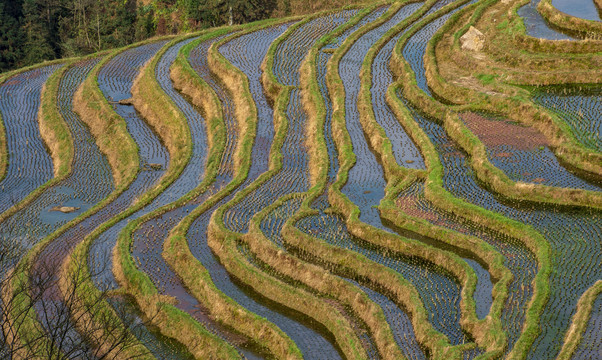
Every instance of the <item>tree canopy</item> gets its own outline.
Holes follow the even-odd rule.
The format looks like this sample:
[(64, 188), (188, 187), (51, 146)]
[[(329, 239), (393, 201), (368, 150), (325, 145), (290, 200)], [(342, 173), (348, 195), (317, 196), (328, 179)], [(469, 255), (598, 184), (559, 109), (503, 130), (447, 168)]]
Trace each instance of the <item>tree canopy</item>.
[(83, 55), (106, 49), (122, 46), (157, 35), (172, 34), (228, 24), (231, 16), (233, 23), (238, 24), (268, 18), (277, 7), (277, 0), (104, 0), (0, 0), (0, 72), (58, 58)]

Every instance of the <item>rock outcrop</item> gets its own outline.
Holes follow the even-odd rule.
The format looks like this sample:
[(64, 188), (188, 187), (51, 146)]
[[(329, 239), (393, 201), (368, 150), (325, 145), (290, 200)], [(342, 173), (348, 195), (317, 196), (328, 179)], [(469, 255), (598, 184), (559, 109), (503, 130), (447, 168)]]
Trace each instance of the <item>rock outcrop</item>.
[(474, 51), (481, 51), (485, 44), (485, 37), (483, 33), (474, 27), (472, 25), (467, 32), (460, 38), (461, 47), (463, 50)]

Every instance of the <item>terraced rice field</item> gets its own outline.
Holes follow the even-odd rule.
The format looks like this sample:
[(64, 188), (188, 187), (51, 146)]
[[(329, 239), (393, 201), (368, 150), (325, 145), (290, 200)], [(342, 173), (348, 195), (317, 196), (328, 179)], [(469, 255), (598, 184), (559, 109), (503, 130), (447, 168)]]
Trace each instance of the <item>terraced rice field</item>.
[[(198, 33), (160, 38), (80, 59), (68, 59), (0, 75), (0, 286), (0, 357), (11, 359), (134, 359), (300, 359), (602, 359), (602, 175), (600, 42), (583, 21), (599, 21), (599, 16), (584, 16), (591, 4), (551, 1), (571, 19), (549, 24), (536, 0), (428, 0), (381, 2), (298, 17), (204, 30)], [(465, 32), (473, 33), (480, 28), (483, 46), (467, 50)]]

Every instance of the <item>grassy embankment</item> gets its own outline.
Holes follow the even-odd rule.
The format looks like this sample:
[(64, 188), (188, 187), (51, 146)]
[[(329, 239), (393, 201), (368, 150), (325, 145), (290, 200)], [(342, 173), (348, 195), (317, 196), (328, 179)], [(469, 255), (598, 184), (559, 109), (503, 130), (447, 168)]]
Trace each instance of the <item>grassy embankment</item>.
[[(512, 181), (504, 172), (491, 164), (485, 147), (477, 137), (466, 126), (455, 111), (450, 110), (447, 106), (433, 99), (421, 91), (413, 91), (412, 89), (419, 90), (408, 81), (404, 87), (404, 95), (419, 108), (423, 110), (430, 117), (442, 119), (447, 132), (470, 156), (470, 163), (480, 181), (509, 200), (549, 204), (559, 206), (583, 206), (597, 208), (602, 207), (602, 197), (596, 192), (577, 189), (569, 189), (540, 185), (530, 184)], [(528, 107), (528, 101), (523, 99), (515, 100), (518, 104), (508, 104), (507, 97), (484, 94), (480, 94), (476, 91), (463, 89), (465, 102), (486, 97), (486, 99), (473, 105), (469, 105), (462, 107), (461, 111), (489, 111), (498, 113), (509, 114), (516, 118), (516, 111), (513, 112), (509, 109), (534, 109), (533, 106)], [(433, 38), (427, 51), (426, 59), (434, 57), (434, 44), (444, 34), (448, 26), (460, 17), (461, 13), (456, 13), (444, 27)], [(436, 64), (436, 60), (432, 59), (427, 64), (427, 80), (435, 92), (441, 82), (435, 82), (436, 72), (433, 68)], [(580, 159), (592, 157), (591, 152), (586, 152)], [(407, 81), (411, 75), (407, 72), (403, 72)], [(521, 114), (523, 119), (527, 110), (523, 110)], [(527, 105), (521, 107), (522, 103), (527, 103)], [(442, 97), (441, 91), (437, 93)]]
[[(248, 187), (236, 194), (233, 200), (221, 207), (213, 214), (210, 225), (209, 238), (210, 244), (230, 273), (242, 282), (266, 297), (313, 319), (327, 332), (333, 337), (343, 353), (350, 358), (364, 358), (365, 354), (356, 335), (350, 327), (347, 320), (333, 307), (305, 290), (290, 285), (285, 281), (266, 275), (247, 260), (236, 248), (236, 241), (245, 242), (253, 256), (272, 271), (290, 273), (291, 266), (289, 262), (292, 258), (275, 249), (263, 235), (251, 231), (245, 236), (228, 231), (223, 223), (223, 214), (250, 193), (256, 189), (280, 169), (282, 165), (282, 155), (279, 151), (283, 144), (288, 126), (286, 110), (292, 88), (279, 84), (273, 73), (274, 58), (278, 45), (285, 41), (297, 28), (319, 16), (327, 15), (328, 11), (312, 16), (292, 26), (272, 44), (263, 64), (264, 72), (263, 76), (264, 86), (268, 95), (275, 104), (275, 120), (276, 136), (272, 145), (270, 160), (270, 169)], [(250, 227), (253, 228), (254, 217)]]
[[(529, 0), (508, 3), (484, 1), (474, 5), (475, 13), (463, 11), (461, 24), (461, 28), (469, 21), (486, 36), (486, 40), (482, 52), (489, 55), (476, 57), (469, 56), (464, 59), (465, 70), (485, 70), (490, 69), (489, 73), (496, 74), (505, 81), (512, 84), (542, 84), (563, 82), (570, 83), (577, 83), (600, 82), (600, 80), (586, 76), (594, 71), (599, 71), (597, 66), (602, 48), (602, 41), (592, 40), (549, 40), (541, 38), (535, 38), (527, 35), (523, 19), (517, 13), (518, 9)], [(458, 43), (456, 28), (446, 35), (454, 34), (454, 41)], [(452, 28), (452, 24), (446, 24), (446, 28)], [(466, 26), (462, 33), (467, 30), (469, 26)]]
[[(437, 207), (458, 215), (467, 221), (520, 240), (532, 251), (536, 254), (539, 262), (538, 274), (534, 280), (535, 296), (530, 303), (527, 317), (529, 324), (525, 326), (519, 344), (526, 352), (539, 333), (538, 320), (544, 305), (549, 295), (548, 280), (550, 269), (549, 246), (543, 237), (532, 229), (521, 223), (510, 220), (498, 214), (483, 209), (477, 206), (456, 198), (443, 187), (442, 175), (444, 170), (434, 147), (422, 129), (415, 123), (411, 114), (396, 94), (397, 89), (402, 85), (398, 83), (390, 87), (387, 94), (389, 104), (410, 135), (418, 145), (429, 164), (430, 171), (425, 182), (425, 198)], [(491, 316), (497, 318), (498, 309), (492, 307)], [(496, 287), (502, 282), (498, 280)], [(494, 298), (498, 298), (494, 292)]]
[[(310, 209), (309, 204), (325, 190), (328, 168), (328, 156), (322, 130), (317, 132), (312, 130), (308, 135), (308, 146), (313, 150), (311, 164), (318, 164), (316, 169), (312, 172), (314, 187), (308, 191), (308, 195), (300, 211), (285, 223), (282, 233), (286, 246), (303, 258), (318, 264), (341, 276), (350, 277), (388, 296), (403, 308), (408, 308), (408, 298), (406, 294), (416, 290), (403, 277), (386, 267), (373, 262), (361, 255), (351, 251), (331, 246), (316, 238), (302, 232), (294, 227), (295, 223), (305, 216), (318, 215), (317, 211)], [(309, 129), (323, 129), (325, 117), (325, 109), (315, 77), (315, 56), (320, 47), (328, 43), (328, 37), (310, 52), (302, 68), (302, 78), (305, 82), (303, 86), (305, 103), (310, 117)], [(368, 326), (383, 358), (399, 358), (398, 349), (389, 339), (390, 333), (388, 326), (384, 328), (376, 328), (380, 321), (386, 321), (378, 308), (374, 310), (368, 306), (371, 302), (363, 300), (363, 307), (353, 307)], [(382, 22), (402, 6), (394, 6), (387, 15), (377, 23)], [(372, 319), (366, 315), (373, 311)], [(352, 293), (358, 290), (347, 290), (346, 292)], [(388, 346), (381, 346), (388, 342)], [(270, 207), (276, 208), (279, 204)], [(366, 32), (360, 30), (360, 34)]]
[[(398, 80), (390, 86), (387, 94), (388, 102), (409, 134), (420, 148), (430, 169), (425, 185), (425, 197), (437, 207), (458, 215), (468, 221), (520, 240), (534, 253), (538, 261), (538, 272), (533, 282), (534, 294), (529, 304), (522, 333), (509, 355), (510, 359), (520, 359), (525, 357), (527, 352), (539, 334), (539, 318), (549, 297), (549, 277), (551, 269), (550, 250), (549, 245), (545, 239), (531, 227), (482, 208), (455, 197), (443, 187), (443, 177), (444, 169), (437, 152), (425, 133), (415, 122), (411, 114), (397, 95), (397, 90), (402, 90), (405, 95), (415, 96), (418, 92), (426, 102), (417, 107), (423, 111), (430, 102), (419, 89), (412, 69), (402, 55), (403, 47), (414, 31), (410, 31), (399, 39), (391, 60), (391, 68), (396, 72)], [(432, 120), (441, 122), (444, 120), (436, 118)]]
[[(260, 229), (260, 223), (266, 216), (289, 200), (305, 194), (291, 193), (280, 198), (257, 214), (251, 220), (248, 234), (242, 238), (249, 247), (250, 252), (270, 271), (275, 272), (277, 276), (299, 284), (313, 292), (332, 298), (342, 305), (350, 308), (358, 318), (368, 326), (375, 340), (375, 344), (381, 354), (386, 358), (403, 358), (402, 354), (395, 345), (392, 333), (380, 308), (373, 303), (365, 294), (343, 280), (324, 272), (323, 268), (306, 263), (284, 252), (268, 240)], [(324, 124), (318, 125), (315, 105), (323, 110), (323, 103), (318, 91), (312, 94), (318, 97), (316, 103), (305, 101), (306, 109), (309, 118), (308, 123), (308, 129), (321, 129), (316, 133), (308, 130), (308, 144), (311, 165), (312, 185), (321, 180), (321, 185), (315, 185), (309, 193), (325, 187), (319, 174), (324, 174), (328, 169), (328, 156), (325, 150), (324, 139), (321, 135)], [(311, 81), (315, 85), (315, 75), (312, 71), (317, 53), (331, 39), (341, 34), (361, 20), (365, 15), (374, 10), (375, 6), (371, 6), (358, 14), (351, 20), (320, 40), (311, 48), (301, 68), (301, 77), (303, 97), (308, 96), (307, 81)], [(251, 191), (256, 189), (281, 170), (282, 166), (282, 154), (278, 151), (282, 146), (281, 141), (277, 141), (272, 148), (271, 165), (269, 171), (264, 174), (246, 190), (241, 195), (237, 201), (241, 200)], [(286, 132), (286, 127), (282, 127), (278, 137), (280, 140)], [(283, 232), (283, 238), (290, 237)], [(318, 149), (318, 143), (323, 145)]]
[(4, 294), (12, 297), (11, 322), (16, 323), (22, 323), (16, 334), (17, 338), (13, 340), (36, 347), (27, 349), (33, 356), (40, 356), (42, 351), (60, 356), (60, 349), (56, 349), (49, 338), (44, 341), (32, 341), (36, 339), (43, 339), (43, 328), (39, 323), (29, 295), (31, 271), (38, 256), (45, 247), (69, 229), (97, 212), (123, 192), (136, 177), (138, 170), (138, 150), (137, 146), (129, 134), (124, 120), (116, 114), (98, 87), (97, 77), (101, 67), (112, 58), (122, 51), (138, 45), (134, 44), (123, 49), (119, 49), (112, 52), (97, 64), (75, 94), (73, 102), (74, 109), (79, 115), (82, 121), (89, 127), (94, 138), (101, 151), (107, 158), (112, 170), (116, 188), (108, 197), (70, 222), (62, 226), (31, 249), (15, 268), (13, 278)]
[[(129, 223), (119, 234), (118, 241), (113, 253), (113, 271), (124, 292), (133, 298), (141, 311), (162, 334), (179, 342), (196, 358), (218, 357), (223, 358), (238, 358), (239, 356), (234, 348), (212, 333), (186, 313), (175, 307), (171, 298), (161, 295), (148, 276), (138, 269), (131, 254), (132, 235), (139, 225), (150, 219), (175, 208), (177, 204), (171, 203)], [(170, 153), (170, 166), (157, 185), (150, 191), (144, 194), (133, 206), (116, 218), (112, 219), (113, 224), (131, 215), (151, 202), (178, 178), (188, 163), (192, 153), (192, 140), (186, 117), (163, 91), (156, 79), (155, 69), (159, 60), (168, 48), (185, 39), (200, 34), (193, 34), (172, 41), (162, 48), (155, 56), (141, 71), (132, 89), (134, 105), (151, 124), (155, 124), (168, 135), (162, 138)], [(225, 33), (229, 29), (219, 29), (214, 31), (204, 31), (201, 36), (205, 38), (210, 38)], [(181, 202), (188, 200), (194, 195), (189, 192)], [(213, 148), (210, 157), (215, 157)]]
[(552, 0), (541, 0), (537, 6), (537, 9), (544, 19), (549, 23), (556, 27), (570, 32), (579, 34), (582, 38), (590, 38), (599, 40), (602, 39), (602, 24), (600, 21), (588, 20), (573, 16), (567, 14), (558, 10), (552, 3)]
[[(439, 96), (460, 106), (455, 109), (459, 111), (483, 111), (500, 114), (512, 120), (535, 128), (545, 135), (555, 153), (562, 162), (579, 171), (602, 176), (602, 155), (585, 147), (577, 141), (570, 128), (558, 116), (546, 109), (533, 103), (529, 92), (510, 85), (502, 84), (502, 78), (497, 73), (490, 73), (479, 67), (476, 57), (483, 58), (482, 53), (474, 54), (460, 50), (459, 38), (471, 25), (480, 26), (482, 16), (490, 13), (485, 10), (493, 5), (491, 1), (479, 4), (474, 13), (466, 12), (455, 14), (435, 36), (429, 44), (425, 64), (429, 86)], [(555, 188), (538, 187), (535, 191), (535, 197), (541, 201), (557, 202), (555, 198), (566, 196), (569, 201), (560, 201), (566, 205), (593, 201), (594, 205), (599, 202), (597, 194), (584, 191), (561, 190), (554, 195)], [(511, 183), (493, 171), (498, 180), (498, 186), (509, 193), (513, 192), (527, 199), (530, 185), (522, 184), (523, 189), (510, 189)], [(484, 149), (469, 136), (463, 142), (482, 155)], [(466, 130), (456, 117), (450, 117), (455, 134)], [(554, 81), (566, 82), (565, 70), (555, 70), (550, 73), (558, 75)], [(586, 71), (584, 76), (589, 79), (596, 78), (595, 74)], [(534, 77), (533, 81), (546, 83), (553, 81)], [(519, 72), (532, 71), (521, 67), (513, 69)], [(561, 69), (569, 67), (571, 62), (562, 65)], [(494, 48), (493, 41), (485, 49)], [(531, 58), (540, 57), (537, 53)], [(493, 166), (486, 165), (490, 170)]]
[[(212, 71), (224, 81), (235, 102), (237, 120), (239, 124), (239, 133), (244, 135), (238, 141), (235, 157), (235, 177), (226, 187), (209, 198), (201, 205), (195, 209), (172, 230), (165, 244), (163, 256), (180, 277), (193, 296), (206, 305), (213, 319), (229, 329), (247, 338), (253, 347), (263, 353), (280, 358), (300, 358), (301, 354), (292, 340), (278, 328), (266, 320), (246, 310), (224, 294), (215, 286), (207, 269), (193, 256), (186, 239), (186, 235), (193, 221), (237, 188), (247, 178), (250, 165), (251, 147), (256, 136), (257, 110), (251, 95), (247, 78), (241, 71), (230, 64), (218, 51), (220, 45), (237, 37), (279, 23), (296, 19), (282, 19), (276, 22), (262, 22), (246, 28), (213, 44), (209, 51), (209, 63)], [(219, 101), (213, 92), (208, 111), (221, 117), (221, 107), (215, 108)], [(187, 58), (190, 49), (182, 49), (183, 59)], [(222, 139), (218, 141), (225, 145), (225, 131)], [(194, 80), (202, 83), (196, 74)], [(219, 157), (216, 163), (216, 172), (219, 165)], [(183, 65), (190, 70), (190, 64)], [(204, 87), (209, 87), (203, 83)]]
[[(62, 67), (54, 72), (46, 81), (41, 90), (41, 101), (37, 116), (41, 137), (51, 156), (53, 164), (53, 178), (35, 189), (20, 201), (12, 206), (0, 215), (0, 223), (28, 205), (49, 188), (65, 179), (71, 173), (74, 150), (72, 134), (58, 109), (57, 101), (59, 85), (63, 76), (75, 59), (67, 59)], [(0, 180), (4, 177), (8, 164), (7, 144), (5, 134), (5, 129), (0, 114)], [(22, 69), (11, 73), (0, 79), (0, 85), (9, 77), (26, 71)], [(29, 70), (49, 65), (44, 63), (27, 69)]]
[[(467, 254), (485, 264), (496, 284), (493, 290), (493, 304), (489, 316), (484, 320), (478, 320), (474, 311), (475, 307), (472, 296), (477, 280), (475, 273), (467, 273), (462, 276), (464, 290), (462, 295), (470, 297), (462, 305), (463, 316), (462, 325), (472, 333), (478, 344), (488, 350), (488, 356), (494, 357), (502, 351), (505, 344), (505, 338), (500, 321), (501, 311), (508, 294), (508, 284), (512, 279), (512, 275), (504, 265), (504, 259), (493, 247), (480, 239), (437, 226), (426, 221), (406, 214), (398, 209), (394, 202), (399, 192), (418, 178), (422, 179), (426, 176), (423, 172), (400, 167), (392, 153), (392, 146), (384, 130), (377, 121), (373, 109), (371, 92), (372, 82), (372, 65), (377, 54), (390, 39), (404, 29), (420, 16), (413, 16), (409, 21), (403, 22), (391, 29), (371, 47), (362, 65), (361, 78), (361, 87), (358, 103), (362, 125), (372, 148), (378, 156), (385, 169), (388, 184), (385, 196), (382, 200), (379, 209), (382, 217), (390, 221), (398, 228), (435, 240), (435, 245), (455, 248), (458, 253)], [(446, 267), (447, 260), (442, 266)], [(425, 9), (431, 5), (427, 3)]]
[[(345, 216), (348, 229), (355, 236), (382, 249), (396, 253), (416, 253), (427, 248), (415, 242), (407, 241), (400, 241), (400, 237), (374, 228), (359, 221), (359, 210), (340, 190), (347, 180), (348, 172), (355, 162), (355, 156), (352, 149), (350, 138), (345, 126), (344, 89), (342, 82), (338, 74), (338, 65), (341, 59), (355, 41), (373, 26), (368, 26), (359, 32), (346, 39), (330, 60), (328, 66), (327, 80), (335, 110), (333, 116), (333, 132), (336, 143), (340, 161), (340, 168), (337, 180), (329, 190), (329, 199), (338, 212)], [(459, 356), (465, 346), (451, 347), (447, 338), (439, 332), (435, 331), (426, 319), (426, 313), (417, 293), (413, 292), (406, 292), (401, 302), (408, 308), (412, 315), (412, 319), (418, 341), (431, 350), (435, 357), (446, 356)], [(424, 258), (435, 254), (436, 250), (429, 249), (430, 255), (422, 253), (420, 257)], [(469, 272), (473, 269), (463, 269)], [(458, 272), (463, 272), (457, 268)]]
[[(137, 147), (129, 135), (122, 119), (114, 113), (112, 109), (98, 88), (97, 79), (98, 72), (102, 66), (122, 50), (118, 50), (98, 64), (88, 79), (82, 85), (75, 100), (75, 107), (96, 136), (101, 151), (108, 151), (107, 156), (119, 185), (117, 190), (99, 204), (76, 220), (82, 219), (93, 214), (110, 201), (114, 200), (131, 182), (135, 177), (138, 171)], [(146, 109), (142, 109), (149, 117), (147, 118), (172, 153), (170, 168), (160, 183), (150, 192), (139, 198), (134, 206), (98, 228), (79, 245), (75, 252), (74, 257), (84, 259), (80, 264), (84, 264), (84, 270), (74, 268), (76, 262), (63, 266), (63, 271), (77, 271), (80, 300), (84, 303), (91, 302), (98, 298), (99, 292), (91, 281), (90, 276), (90, 270), (87, 265), (87, 254), (90, 245), (97, 236), (108, 228), (148, 203), (165, 189), (165, 187), (178, 177), (190, 156), (190, 136), (180, 136), (189, 131), (186, 122), (181, 118), (168, 122), (162, 121), (160, 117), (154, 116)], [(165, 93), (158, 93), (156, 81), (155, 87), (151, 86), (147, 88), (146, 96), (153, 97), (148, 102), (162, 100), (165, 106)], [(102, 302), (96, 314), (96, 318), (103, 318), (107, 315), (111, 315), (112, 310), (106, 302)], [(52, 236), (47, 243), (64, 231), (69, 226), (65, 226)], [(162, 114), (168, 117), (180, 112), (173, 106), (171, 114)], [(63, 281), (60, 288), (69, 288)], [(160, 111), (165, 111), (170, 107), (162, 106)], [(180, 156), (175, 156), (174, 152), (179, 152)], [(95, 106), (88, 110), (86, 106)], [(174, 141), (172, 134), (178, 137)], [(186, 147), (189, 151), (180, 151)], [(142, 44), (136, 44), (129, 47), (137, 46)]]
[[(442, 265), (453, 273), (463, 282), (463, 319), (462, 323), (470, 328), (469, 324), (476, 322), (476, 315), (469, 315), (474, 313), (474, 302), (472, 295), (476, 281), (476, 276), (470, 267), (454, 254), (430, 247), (424, 246), (418, 242), (407, 241), (411, 245), (406, 247), (402, 252), (406, 252), (413, 253)], [(394, 158), (391, 153), (391, 146), (383, 130), (370, 115), (367, 109), (371, 108), (369, 92), (369, 85), (365, 84), (366, 73), (369, 73), (370, 67), (366, 63), (371, 62), (371, 60), (364, 62), (363, 74), (364, 86), (360, 95), (360, 99), (362, 114), (362, 123), (368, 134), (369, 139), (373, 148), (380, 154), (385, 154), (384, 158), (382, 162), (389, 165), (386, 171), (390, 186), (398, 182), (409, 184), (412, 180), (412, 175), (397, 166)], [(490, 266), (494, 273), (494, 277), (504, 278), (504, 281), (499, 282), (496, 293), (498, 299), (496, 303), (499, 304), (503, 303), (504, 295), (506, 291), (498, 289), (503, 289), (509, 280), (507, 272), (501, 264), (501, 259), (498, 253), (497, 260), (490, 247), (486, 246), (480, 250), (485, 253), (489, 252), (488, 257), (492, 263), (498, 262), (495, 266)], [(496, 334), (495, 328), (500, 326), (493, 327), (488, 331), (483, 331), (483, 322), (480, 322), (480, 329), (474, 333), (480, 336), (481, 342), (488, 344), (490, 349), (500, 349), (503, 345), (505, 341), (503, 335)], [(355, 230), (357, 235), (362, 234), (380, 245), (391, 250), (391, 243), (399, 243), (390, 239), (388, 242), (378, 238), (386, 238), (391, 236), (384, 232), (378, 231), (370, 236), (364, 235), (373, 231), (370, 227), (360, 225)], [(397, 29), (389, 32), (388, 37), (390, 37), (421, 16), (430, 6), (426, 6), (423, 11), (418, 14), (414, 13), (405, 25), (400, 24)], [(347, 208), (348, 215), (344, 213), (348, 218), (347, 223), (354, 221), (358, 223), (359, 209), (355, 210)], [(369, 57), (374, 57), (376, 52), (386, 41), (384, 41), (373, 48)], [(387, 196), (395, 196), (388, 190)], [(403, 174), (406, 178), (399, 177), (399, 174)], [(384, 203), (387, 204), (387, 199), (383, 199)], [(449, 255), (455, 260), (450, 261)], [(393, 248), (394, 252), (401, 250)], [(354, 232), (353, 226), (349, 229)], [(468, 243), (462, 246), (469, 247)], [(344, 204), (341, 208), (343, 208), (348, 205)], [(454, 246), (460, 246), (457, 242)], [(385, 155), (388, 150), (389, 156)], [(431, 234), (436, 234), (436, 232), (431, 232)], [(455, 354), (459, 357), (459, 352)], [(389, 210), (394, 209), (391, 206)], [(472, 322), (467, 319), (473, 319)], [(424, 340), (429, 338), (425, 336)], [(475, 330), (474, 324), (472, 329)], [(394, 168), (392, 164), (396, 164)], [(505, 275), (501, 275), (506, 271)]]
[(578, 301), (576, 311), (572, 318), (571, 325), (565, 336), (563, 346), (557, 358), (559, 360), (570, 360), (578, 347), (585, 331), (591, 318), (591, 314), (593, 309), (593, 305), (602, 292), (602, 280), (599, 280), (587, 290), (583, 294)]

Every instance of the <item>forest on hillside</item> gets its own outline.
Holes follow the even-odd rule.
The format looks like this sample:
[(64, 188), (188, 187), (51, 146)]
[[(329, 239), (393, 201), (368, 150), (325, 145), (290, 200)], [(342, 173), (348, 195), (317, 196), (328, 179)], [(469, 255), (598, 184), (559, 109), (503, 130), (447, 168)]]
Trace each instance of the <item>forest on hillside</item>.
[(0, 72), (34, 64), (46, 60), (83, 55), (107, 49), (124, 46), (157, 35), (181, 33), (228, 24), (231, 14), (233, 23), (240, 24), (275, 16), (283, 16), (305, 13), (329, 7), (344, 5), (350, 1), (341, 0), (308, 2), (297, 0), (101, 0), (0, 0)]

